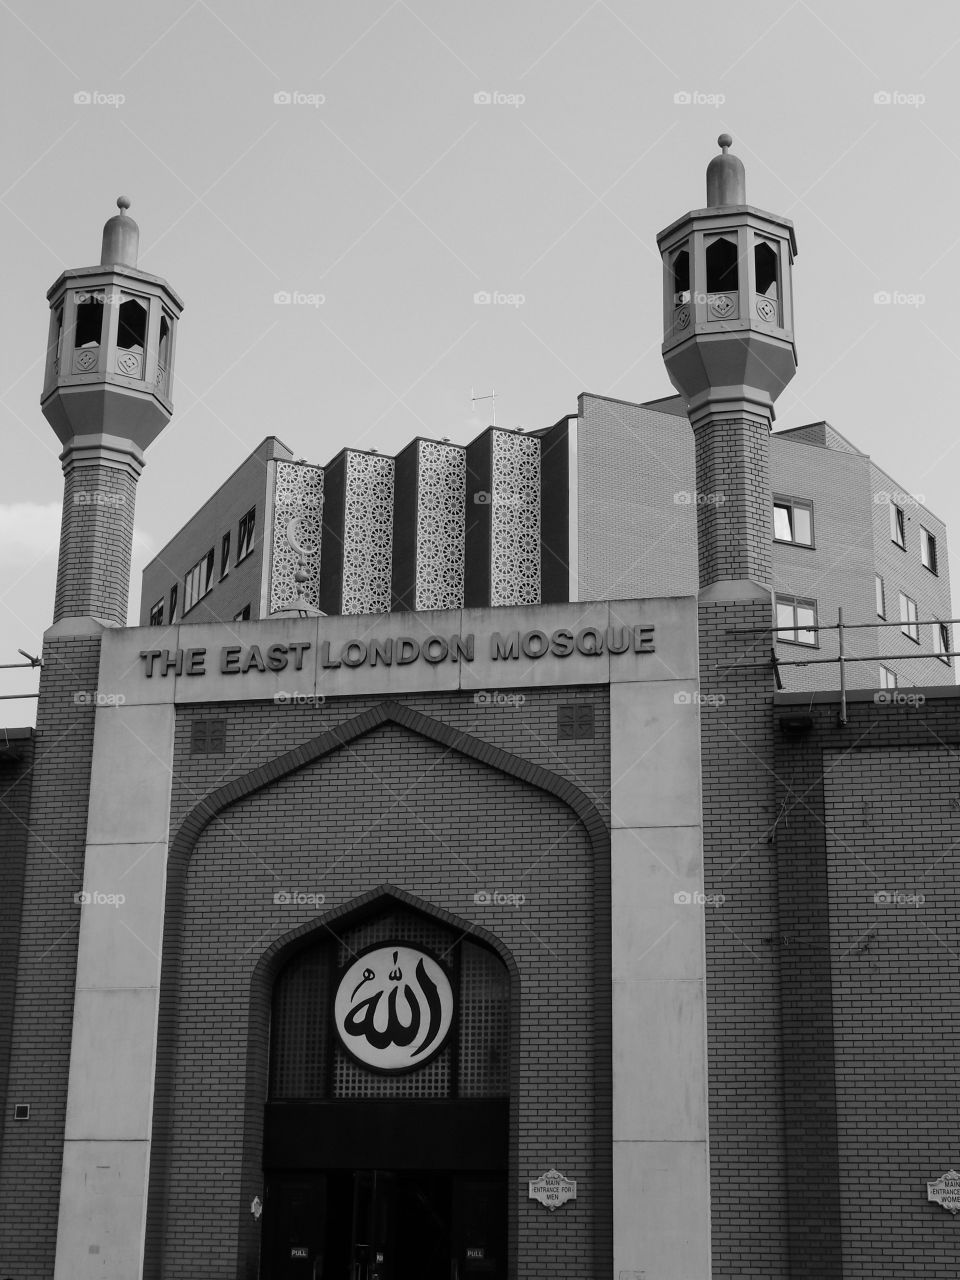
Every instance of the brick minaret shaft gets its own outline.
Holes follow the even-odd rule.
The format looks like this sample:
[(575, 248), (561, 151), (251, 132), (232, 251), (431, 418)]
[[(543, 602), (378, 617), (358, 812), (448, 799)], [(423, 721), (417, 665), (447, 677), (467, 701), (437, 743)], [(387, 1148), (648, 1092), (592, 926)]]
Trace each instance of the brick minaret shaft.
[(121, 626), (126, 625), (137, 479), (142, 469), (142, 459), (100, 446), (88, 449), (75, 445), (62, 454), (65, 482), (54, 618), (55, 623), (67, 617), (92, 617)]
[(702, 590), (722, 581), (751, 581), (762, 586), (771, 585), (771, 495), (769, 475), (769, 418), (764, 415), (728, 415), (721, 411), (704, 416), (694, 427), (695, 437), (699, 582)]
[(73, 619), (93, 619), (107, 625), (126, 625), (137, 483), (144, 465), (144, 451), (170, 419), (175, 328), (182, 308), (179, 298), (164, 281), (137, 268), (139, 228), (126, 211), (130, 203), (122, 196), (117, 202), (120, 212), (105, 223), (100, 266), (65, 271), (49, 291), (51, 327), (41, 408), (64, 446), (61, 454), (65, 483), (54, 619), (60, 634), (69, 634)]

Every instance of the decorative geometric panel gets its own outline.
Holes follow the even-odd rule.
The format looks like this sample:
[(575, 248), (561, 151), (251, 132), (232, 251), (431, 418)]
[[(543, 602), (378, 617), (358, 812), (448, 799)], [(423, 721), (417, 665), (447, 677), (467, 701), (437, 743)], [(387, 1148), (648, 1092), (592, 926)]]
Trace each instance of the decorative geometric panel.
[[(290, 609), (301, 595), (313, 607), (319, 607), (321, 533), (324, 495), (323, 472), (321, 468), (298, 463), (277, 462), (275, 478), (270, 613)], [(294, 576), (299, 570), (306, 575), (306, 581), (298, 582)]]
[(132, 351), (125, 350), (119, 352), (116, 357), (116, 367), (118, 372), (126, 376), (134, 378), (142, 378), (143, 355)]
[(418, 452), (418, 490), (415, 610), (462, 608), (464, 597), (465, 510), (466, 494), (466, 452), (459, 447), (420, 440)]
[(394, 458), (348, 451), (346, 457), (345, 503), (341, 611), (344, 615), (390, 612), (391, 598), (394, 468)]
[(540, 504), (541, 447), (539, 438), (493, 431), (491, 501), (491, 605), (516, 605), (539, 604), (541, 595), (540, 536)]
[(327, 1094), (326, 1070), (329, 1032), (330, 966), (327, 948), (305, 951), (289, 964), (278, 979), (274, 991), (270, 1054), (271, 1060), (270, 1096), (275, 1099), (322, 1100)]

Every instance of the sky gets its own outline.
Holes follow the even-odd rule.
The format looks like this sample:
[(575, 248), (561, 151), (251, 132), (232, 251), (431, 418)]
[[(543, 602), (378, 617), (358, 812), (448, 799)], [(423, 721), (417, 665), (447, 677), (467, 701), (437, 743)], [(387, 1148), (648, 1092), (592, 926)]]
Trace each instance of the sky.
[[(151, 447), (139, 486), (130, 618), (138, 617), (140, 569), (265, 435), (275, 434), (305, 459), (322, 465), (346, 444), (393, 453), (418, 434), (466, 442), (490, 422), (491, 402), (470, 399), (495, 391), (497, 425), (537, 429), (575, 411), (580, 391), (640, 402), (672, 392), (662, 362), (661, 269), (655, 234), (704, 199), (704, 170), (723, 131), (746, 166), (748, 202), (794, 220), (799, 250), (794, 275), (798, 374), (778, 400), (776, 430), (825, 418), (949, 524), (949, 556), (960, 565), (960, 521), (952, 521), (960, 460), (951, 389), (959, 374), (960, 156), (960, 5), (744, 1), (655, 6), (618, 0), (462, 3), (458, 0), (273, 0), (171, 0), (166, 4), (0, 0), (0, 84), (5, 122), (0, 190), (5, 305), (0, 310), (0, 412), (8, 462), (0, 471), (0, 664), (39, 650), (52, 614), (62, 493), (58, 440), (38, 409), (48, 323), (47, 290), (63, 269), (98, 263), (102, 225), (123, 193), (141, 230), (139, 267), (168, 281), (183, 299), (171, 422)], [(0, 693), (36, 691), (34, 671), (2, 670)], [(6, 724), (33, 723), (33, 703), (7, 702)]]

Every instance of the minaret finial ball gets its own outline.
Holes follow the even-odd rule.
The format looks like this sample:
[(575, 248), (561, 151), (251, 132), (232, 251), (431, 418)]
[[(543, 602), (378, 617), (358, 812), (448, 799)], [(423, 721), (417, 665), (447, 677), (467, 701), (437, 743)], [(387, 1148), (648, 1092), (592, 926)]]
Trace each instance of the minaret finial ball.
[(707, 169), (707, 207), (740, 206), (746, 205), (745, 182), (745, 172), (743, 164), (738, 157), (729, 153), (733, 140), (731, 134), (723, 133), (716, 139), (722, 150), (721, 154), (712, 158)]
[(125, 196), (122, 195), (117, 198), (116, 203), (117, 207), (121, 210), (121, 217), (131, 206), (131, 201)]

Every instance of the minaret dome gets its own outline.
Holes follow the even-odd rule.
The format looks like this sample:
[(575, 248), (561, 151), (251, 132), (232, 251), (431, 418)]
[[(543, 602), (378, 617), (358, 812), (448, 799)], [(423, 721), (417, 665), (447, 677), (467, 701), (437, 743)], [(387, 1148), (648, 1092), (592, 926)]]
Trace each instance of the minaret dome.
[(736, 156), (728, 154), (734, 140), (729, 133), (723, 133), (718, 138), (718, 144), (722, 149), (721, 154), (712, 158), (707, 168), (706, 179), (707, 207), (740, 206), (746, 205), (745, 170), (742, 161)]

